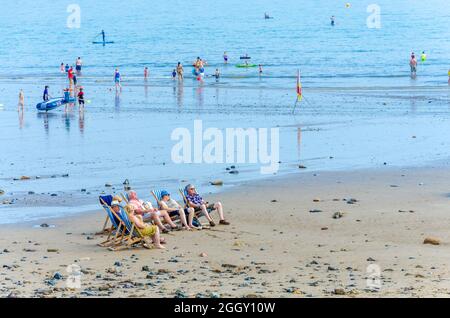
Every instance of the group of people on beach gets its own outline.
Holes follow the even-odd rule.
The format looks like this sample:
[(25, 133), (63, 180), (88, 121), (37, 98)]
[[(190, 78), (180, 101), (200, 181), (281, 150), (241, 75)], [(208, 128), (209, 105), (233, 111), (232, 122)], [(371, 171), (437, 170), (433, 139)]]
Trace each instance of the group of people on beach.
[[(204, 215), (212, 228), (217, 225), (209, 213), (214, 209), (218, 212), (220, 225), (229, 225), (230, 223), (225, 219), (221, 202), (210, 203), (204, 200), (200, 194), (198, 194), (194, 185), (188, 184), (185, 188), (185, 195), (187, 202), (186, 207), (182, 207), (176, 200), (172, 198), (170, 193), (164, 189), (160, 194), (161, 199), (158, 203), (160, 207), (154, 208), (151, 202), (139, 199), (136, 192), (132, 190), (127, 191), (127, 201), (124, 206), (122, 200), (119, 196), (115, 196), (111, 204), (113, 211), (119, 214), (120, 209), (124, 209), (130, 219), (140, 231), (149, 249), (151, 241), (156, 248), (164, 248), (162, 244), (166, 242), (162, 238), (160, 233), (167, 233), (174, 230), (184, 229), (189, 231), (195, 229), (200, 230), (202, 227), (200, 223), (194, 224), (195, 215), (200, 213)], [(177, 226), (171, 218), (179, 217), (182, 226)], [(163, 220), (167, 225), (167, 227), (163, 224)]]

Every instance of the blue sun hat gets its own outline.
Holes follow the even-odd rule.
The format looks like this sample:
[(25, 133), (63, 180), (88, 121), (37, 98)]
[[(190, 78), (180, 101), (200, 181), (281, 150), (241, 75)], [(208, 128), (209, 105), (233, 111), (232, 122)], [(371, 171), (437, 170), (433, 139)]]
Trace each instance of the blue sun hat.
[(170, 196), (170, 193), (168, 191), (164, 190), (162, 190), (161, 193), (161, 198), (162, 198), (167, 195), (168, 196)]

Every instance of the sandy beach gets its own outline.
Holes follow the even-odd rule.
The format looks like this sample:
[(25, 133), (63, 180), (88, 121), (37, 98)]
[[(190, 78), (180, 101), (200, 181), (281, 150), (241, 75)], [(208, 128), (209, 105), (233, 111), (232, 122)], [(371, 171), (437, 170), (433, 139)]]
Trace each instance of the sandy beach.
[[(0, 295), (14, 297), (249, 297), (445, 297), (450, 296), (449, 239), (448, 225), (450, 221), (448, 179), (450, 172), (448, 165), (433, 168), (389, 168), (334, 172), (300, 172), (281, 177), (245, 183), (219, 194), (207, 195), (208, 201), (219, 200), (224, 204), (226, 213), (232, 224), (194, 232), (178, 231), (166, 235), (168, 250), (148, 250), (141, 247), (113, 252), (97, 246), (103, 237), (95, 234), (103, 225), (104, 213), (99, 210), (66, 218), (52, 219), (41, 222), (56, 226), (46, 228), (34, 227), (30, 224), (14, 225), (2, 225), (0, 263), (2, 267), (0, 279)], [(81, 289), (66, 288), (67, 267), (72, 264), (81, 266)], [(368, 267), (371, 263), (379, 267), (381, 284), (379, 290), (367, 285)], [(440, 245), (422, 244), (427, 237), (439, 238)], [(336, 219), (335, 212), (341, 212)]]

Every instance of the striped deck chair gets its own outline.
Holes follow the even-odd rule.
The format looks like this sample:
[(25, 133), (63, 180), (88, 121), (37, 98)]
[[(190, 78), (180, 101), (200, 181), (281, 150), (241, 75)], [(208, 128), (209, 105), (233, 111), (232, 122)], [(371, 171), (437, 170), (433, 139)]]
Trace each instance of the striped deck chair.
[[(113, 197), (112, 195), (107, 195), (103, 196), (99, 196), (100, 205), (105, 209), (104, 205), (108, 205), (109, 206), (111, 204)], [(102, 230), (94, 234), (99, 235), (100, 235), (108, 233), (111, 231), (111, 227), (108, 228), (108, 221), (110, 220), (109, 215), (107, 215), (103, 226)], [(103, 203), (102, 201), (103, 199)]]
[(109, 247), (109, 250), (115, 251), (130, 248), (134, 245), (139, 243), (144, 244), (143, 238), (144, 237), (137, 226), (130, 220), (127, 213), (122, 206), (120, 208), (120, 212), (119, 216), (121, 220), (124, 224), (126, 228), (126, 232), (120, 246)]
[(123, 193), (120, 194), (123, 199), (127, 205), (129, 203), (129, 199), (128, 194), (127, 192)]
[(125, 224), (121, 220), (120, 216), (116, 214), (109, 204), (106, 202), (111, 202), (111, 196), (99, 196), (99, 200), (103, 208), (107, 214), (108, 219), (105, 223), (105, 226), (108, 220), (113, 224), (109, 230), (108, 236), (106, 240), (98, 244), (99, 246), (106, 247), (114, 245), (120, 244), (120, 242), (123, 238), (126, 231)]

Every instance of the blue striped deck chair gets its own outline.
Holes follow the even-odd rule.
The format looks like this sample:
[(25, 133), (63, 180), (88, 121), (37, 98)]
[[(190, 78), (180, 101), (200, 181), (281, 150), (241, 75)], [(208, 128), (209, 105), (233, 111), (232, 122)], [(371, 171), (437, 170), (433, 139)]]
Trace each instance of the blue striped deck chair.
[(109, 233), (107, 239), (103, 242), (102, 242), (97, 245), (104, 247), (116, 244), (122, 240), (125, 233), (125, 224), (121, 220), (119, 216), (112, 209), (110, 205), (112, 201), (112, 195), (108, 195), (106, 196), (100, 196), (99, 199), (100, 203), (107, 214), (107, 221), (105, 221), (105, 226), (109, 219), (112, 225), (108, 231)]
[(139, 229), (129, 218), (127, 213), (122, 206), (120, 210), (119, 216), (126, 228), (126, 233), (124, 238), (122, 241), (120, 246), (109, 247), (110, 250), (115, 251), (129, 248), (136, 244), (140, 243), (144, 244), (143, 238), (144, 238)]
[(128, 204), (129, 200), (129, 197), (127, 192), (123, 193), (121, 193), (121, 195), (126, 204)]

